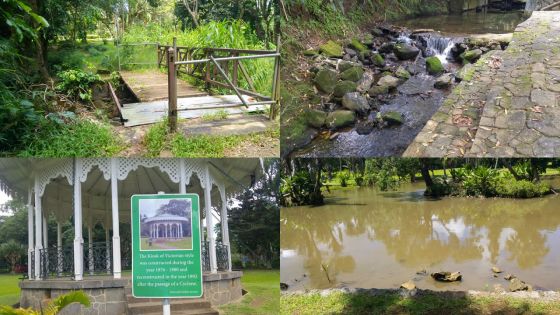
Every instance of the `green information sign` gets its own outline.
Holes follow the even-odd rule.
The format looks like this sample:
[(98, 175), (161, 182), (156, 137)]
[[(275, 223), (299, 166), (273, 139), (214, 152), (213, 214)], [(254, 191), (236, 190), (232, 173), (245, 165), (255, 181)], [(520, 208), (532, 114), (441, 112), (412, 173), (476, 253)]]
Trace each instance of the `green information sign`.
[(200, 239), (200, 227), (199, 196), (195, 194), (159, 194), (155, 195), (134, 195), (131, 199), (132, 270), (132, 293), (135, 298), (192, 298), (201, 297), (203, 293)]

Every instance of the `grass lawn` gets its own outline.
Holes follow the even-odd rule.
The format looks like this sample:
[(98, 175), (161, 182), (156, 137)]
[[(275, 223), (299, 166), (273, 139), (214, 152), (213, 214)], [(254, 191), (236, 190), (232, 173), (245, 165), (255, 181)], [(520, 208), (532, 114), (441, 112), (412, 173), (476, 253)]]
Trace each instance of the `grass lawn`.
[(20, 289), (18, 285), (19, 279), (22, 276), (18, 274), (14, 275), (10, 274), (0, 274), (0, 305), (10, 305), (10, 306), (19, 302)]
[(150, 247), (148, 243), (148, 238), (142, 238), (141, 247), (142, 250), (146, 250), (169, 249), (173, 249), (171, 248), (180, 249), (192, 249), (192, 241), (191, 237), (178, 240), (171, 239), (167, 240), (163, 240), (161, 239), (157, 241), (152, 241), (152, 245)]
[(281, 309), (280, 314), (402, 314), (560, 314), (560, 303), (507, 297), (508, 298), (484, 297), (451, 297), (444, 293), (440, 294), (426, 293), (410, 298), (404, 298), (396, 293), (390, 293), (373, 296), (365, 294), (351, 295), (338, 292), (322, 298), (319, 294), (309, 295), (290, 295), (281, 297)]
[(279, 284), (279, 270), (267, 271), (269, 270), (248, 270), (243, 272), (243, 276), (241, 279), (243, 288), (248, 292), (240, 301), (223, 306), (219, 308), (221, 314), (225, 314), (229, 315), (236, 314), (278, 314), (279, 310), (279, 297), (280, 293)]

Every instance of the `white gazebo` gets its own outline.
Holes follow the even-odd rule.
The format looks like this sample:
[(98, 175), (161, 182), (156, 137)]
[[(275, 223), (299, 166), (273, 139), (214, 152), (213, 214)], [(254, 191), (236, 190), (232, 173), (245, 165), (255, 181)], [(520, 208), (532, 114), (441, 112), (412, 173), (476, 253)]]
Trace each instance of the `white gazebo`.
[[(120, 224), (130, 222), (130, 197), (135, 194), (174, 193), (196, 193), (200, 195), (203, 225), (206, 229), (206, 237), (201, 238), (202, 243), (205, 298), (214, 304), (222, 304), (241, 296), (240, 272), (231, 272), (231, 256), (226, 208), (228, 197), (236, 194), (249, 187), (263, 175), (262, 159), (222, 159), (102, 158), (36, 159), (7, 158), (0, 160), (0, 188), (9, 195), (22, 197), (27, 200), (28, 214), (28, 279), (22, 282), (21, 306), (37, 306), (44, 295), (57, 294), (61, 292), (42, 292), (48, 290), (99, 288), (93, 283), (87, 283), (93, 278), (98, 284), (101, 273), (113, 289), (117, 280), (123, 278), (124, 283), (116, 289), (128, 286), (128, 277), (122, 277), (121, 267), (129, 265), (130, 244), (122, 242)], [(162, 216), (151, 221), (162, 223), (153, 225), (153, 237), (176, 237), (183, 232), (180, 222), (175, 218)], [(71, 219), (74, 227), (73, 244), (62, 244), (63, 223)], [(46, 230), (47, 220), (51, 216), (57, 221), (57, 240), (50, 241)], [(92, 229), (100, 223), (105, 232), (105, 241), (101, 243), (92, 243)], [(237, 281), (233, 287), (237, 292), (220, 292), (224, 287), (209, 282), (233, 279)], [(220, 222), (222, 241), (217, 243), (214, 236), (214, 225)], [(87, 231), (86, 243), (82, 234), (82, 227)]]
[(156, 239), (163, 238), (184, 238), (183, 223), (187, 223), (190, 221), (188, 219), (177, 215), (169, 214), (161, 214), (145, 220), (144, 223), (148, 224), (149, 228), (150, 238)]

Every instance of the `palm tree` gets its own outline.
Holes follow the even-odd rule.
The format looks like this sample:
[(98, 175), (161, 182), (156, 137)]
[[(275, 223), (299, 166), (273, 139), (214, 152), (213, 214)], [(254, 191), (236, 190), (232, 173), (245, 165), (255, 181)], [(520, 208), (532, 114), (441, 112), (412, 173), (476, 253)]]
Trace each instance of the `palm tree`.
[(69, 305), (73, 303), (79, 303), (86, 307), (90, 307), (90, 301), (88, 296), (82, 291), (73, 291), (66, 294), (59, 296), (53, 300), (50, 301), (44, 309), (38, 310), (34, 310), (30, 308), (25, 309), (21, 308), (15, 309), (10, 306), (0, 306), (0, 314), (7, 315), (53, 315), (57, 314), (64, 308)]

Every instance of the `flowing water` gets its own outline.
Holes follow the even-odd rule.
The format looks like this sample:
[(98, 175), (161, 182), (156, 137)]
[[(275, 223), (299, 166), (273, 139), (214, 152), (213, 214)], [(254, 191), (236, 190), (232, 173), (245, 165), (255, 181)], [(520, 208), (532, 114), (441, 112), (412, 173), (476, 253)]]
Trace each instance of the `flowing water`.
[[(450, 89), (440, 90), (433, 87), (436, 78), (425, 74), (425, 59), (421, 57), (416, 60), (402, 62), (387, 60), (388, 64), (393, 67), (402, 66), (415, 68), (419, 72), (398, 88), (391, 98), (381, 101), (379, 107), (379, 112), (395, 111), (401, 113), (404, 119), (404, 125), (380, 129), (375, 129), (369, 134), (360, 134), (355, 127), (340, 131), (336, 137), (331, 138), (329, 134), (317, 137), (308, 145), (293, 152), (291, 156), (304, 157), (324, 157), (337, 156), (342, 157), (361, 156), (365, 157), (382, 156), (400, 156), (432, 116), (439, 108), (445, 98), (449, 93)], [(435, 30), (427, 36), (423, 35), (426, 40), (426, 56), (435, 56), (439, 58), (450, 73), (455, 71), (461, 66), (449, 60), (449, 53), (455, 43), (463, 40), (464, 36), (475, 34), (496, 33), (511, 33), (524, 18), (522, 12), (512, 12), (508, 13), (468, 13), (461, 15), (443, 15), (398, 21), (394, 23), (410, 30), (425, 29)], [(413, 43), (408, 33), (404, 32), (397, 38), (397, 42)], [(366, 120), (372, 120), (377, 113), (375, 112)]]
[[(397, 288), (406, 281), (413, 280), (419, 288), (437, 290), (493, 290), (495, 285), (500, 284), (507, 289), (508, 282), (502, 278), (510, 272), (537, 289), (560, 290), (560, 196), (553, 195), (542, 198), (521, 200), (504, 199), (452, 198), (432, 200), (423, 197), (423, 183), (405, 185), (396, 192), (381, 192), (368, 188), (334, 192), (328, 195), (325, 206), (284, 208), (281, 212), (281, 281), (290, 285), (289, 290), (320, 289), (335, 287), (376, 288)], [(435, 282), (428, 274), (437, 271), (461, 271), (464, 281), (452, 283)], [(490, 270), (494, 265), (505, 271), (496, 278)], [(560, 180), (555, 179), (556, 187), (560, 186)]]

